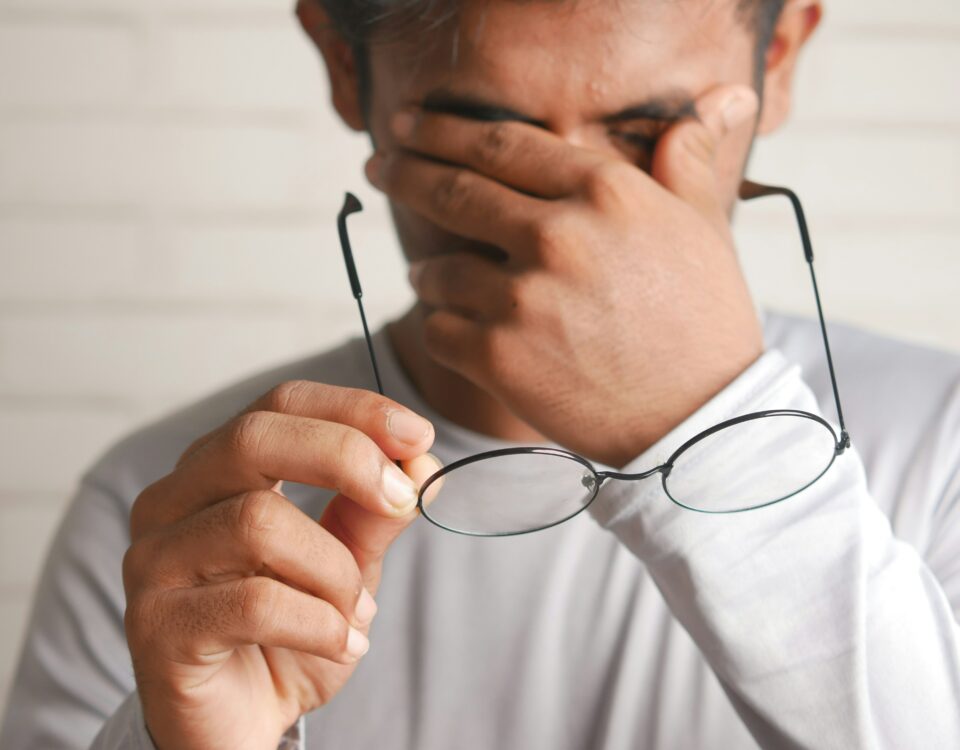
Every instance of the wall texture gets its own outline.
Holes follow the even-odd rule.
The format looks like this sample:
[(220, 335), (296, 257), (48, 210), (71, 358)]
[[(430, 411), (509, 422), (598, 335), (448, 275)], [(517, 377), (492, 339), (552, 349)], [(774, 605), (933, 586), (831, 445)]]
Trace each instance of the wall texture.
[[(333, 221), (344, 188), (356, 190), (370, 209), (352, 225), (371, 316), (381, 322), (410, 298), (383, 202), (360, 176), (367, 143), (334, 121), (317, 59), (298, 31), (286, 0), (0, 0), (0, 707), (5, 699), (35, 580), (53, 529), (81, 469), (122, 433), (178, 403), (273, 362), (328, 346), (358, 329), (340, 262)], [(758, 179), (793, 185), (807, 204), (827, 315), (900, 336), (960, 351), (960, 105), (954, 76), (960, 68), (960, 4), (952, 0), (828, 2), (827, 17), (802, 66), (795, 119), (786, 130), (758, 148), (751, 173)], [(742, 209), (738, 234), (746, 271), (759, 300), (777, 307), (810, 313), (812, 301), (790, 212), (777, 205)]]

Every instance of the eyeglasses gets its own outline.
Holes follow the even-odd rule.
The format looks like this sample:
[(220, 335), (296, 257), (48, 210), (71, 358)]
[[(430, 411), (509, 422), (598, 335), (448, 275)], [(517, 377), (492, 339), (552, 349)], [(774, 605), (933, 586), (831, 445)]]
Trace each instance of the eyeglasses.
[[(543, 530), (568, 520), (589, 506), (606, 480), (638, 481), (658, 474), (668, 499), (688, 510), (713, 514), (737, 513), (773, 505), (796, 495), (819, 480), (851, 443), (846, 431), (813, 262), (813, 253), (803, 209), (797, 196), (789, 189), (743, 181), (738, 195), (743, 201), (778, 194), (790, 199), (798, 223), (806, 262), (809, 268), (841, 434), (819, 415), (794, 409), (778, 409), (752, 412), (721, 422), (695, 435), (677, 448), (664, 463), (638, 474), (599, 470), (587, 459), (566, 449), (542, 446), (516, 447), (483, 452), (454, 461), (431, 475), (420, 488), (418, 507), (425, 519), (448, 531), (475, 536), (509, 536)], [(348, 192), (338, 218), (338, 230), (352, 293), (358, 304), (365, 338), (378, 390), (383, 396), (383, 387), (362, 302), (362, 292), (347, 232), (346, 217), (363, 209), (359, 200)], [(707, 455), (711, 457), (711, 472), (707, 481), (697, 469)], [(430, 488), (443, 479), (443, 487), (432, 500), (424, 501)], [(725, 455), (737, 460), (722, 460)]]

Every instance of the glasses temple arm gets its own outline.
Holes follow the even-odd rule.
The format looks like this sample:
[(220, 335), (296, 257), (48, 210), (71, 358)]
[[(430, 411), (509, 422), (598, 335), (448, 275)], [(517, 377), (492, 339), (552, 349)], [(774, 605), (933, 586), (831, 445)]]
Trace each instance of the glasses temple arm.
[(362, 301), (362, 291), (351, 248), (347, 229), (346, 220), (350, 214), (362, 211), (362, 204), (352, 193), (348, 192), (345, 195), (344, 203), (338, 214), (337, 223), (340, 242), (346, 268), (350, 283), (353, 296), (357, 301), (368, 351), (379, 394), (384, 395), (382, 384)]
[(789, 199), (793, 208), (799, 228), (805, 257), (810, 273), (814, 292), (818, 316), (824, 344), (830, 378), (841, 432), (837, 449), (841, 452), (850, 446), (850, 437), (846, 430), (831, 351), (817, 282), (814, 270), (812, 245), (803, 209), (798, 196), (791, 190), (785, 187), (769, 186), (745, 180), (740, 185), (739, 196), (743, 201), (773, 195), (782, 195)]

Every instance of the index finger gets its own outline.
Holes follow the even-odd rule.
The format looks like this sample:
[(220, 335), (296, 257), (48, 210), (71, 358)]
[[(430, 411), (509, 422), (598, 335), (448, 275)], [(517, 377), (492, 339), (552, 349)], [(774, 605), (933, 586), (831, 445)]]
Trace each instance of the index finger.
[[(369, 390), (331, 385), (304, 380), (294, 380), (279, 384), (247, 406), (239, 415), (260, 411), (267, 411), (346, 424), (359, 429), (373, 439), (388, 457), (400, 460), (410, 459), (425, 452), (433, 442), (434, 432), (430, 422), (396, 401)], [(179, 467), (207, 444), (228, 425), (222, 425), (195, 440), (183, 453), (177, 463)]]
[(134, 538), (153, 528), (168, 525), (230, 497), (251, 491), (268, 489), (281, 480), (342, 491), (355, 501), (380, 514), (393, 516), (406, 514), (416, 504), (416, 489), (413, 483), (384, 453), (374, 440), (359, 429), (343, 423), (265, 411), (255, 411), (238, 417), (172, 472), (140, 492), (131, 512), (131, 532)]
[(598, 153), (571, 144), (552, 132), (528, 123), (513, 121), (485, 122), (408, 106), (396, 113), (391, 121), (391, 127), (398, 144), (406, 149), (448, 162), (465, 166), (481, 174), (529, 195), (547, 199), (557, 199), (575, 194), (583, 183), (584, 177), (603, 160)]

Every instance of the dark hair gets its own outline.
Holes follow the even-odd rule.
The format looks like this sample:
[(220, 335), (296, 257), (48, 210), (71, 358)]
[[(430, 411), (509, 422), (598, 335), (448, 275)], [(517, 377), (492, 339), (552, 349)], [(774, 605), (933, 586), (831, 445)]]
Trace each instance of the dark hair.
[[(369, 103), (369, 76), (367, 46), (374, 33), (385, 40), (398, 39), (413, 26), (426, 39), (430, 32), (445, 25), (457, 16), (462, 0), (304, 0), (308, 2), (319, 2), (327, 13), (334, 28), (353, 48), (357, 65), (361, 99), (365, 118)], [(785, 0), (736, 0), (735, 12), (748, 28), (753, 28), (755, 36), (755, 56), (754, 65), (755, 87), (761, 96), (766, 51), (771, 41), (774, 28), (783, 8)], [(528, 0), (510, 0), (514, 2), (523, 2)]]

